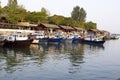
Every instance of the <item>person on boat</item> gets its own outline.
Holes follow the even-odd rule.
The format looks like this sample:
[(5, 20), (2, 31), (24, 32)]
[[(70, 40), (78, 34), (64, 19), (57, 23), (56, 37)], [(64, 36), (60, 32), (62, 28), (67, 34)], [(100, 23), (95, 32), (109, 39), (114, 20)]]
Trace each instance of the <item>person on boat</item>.
[(88, 33), (87, 36), (90, 40), (91, 42), (93, 40), (94, 36), (94, 34), (92, 33)]

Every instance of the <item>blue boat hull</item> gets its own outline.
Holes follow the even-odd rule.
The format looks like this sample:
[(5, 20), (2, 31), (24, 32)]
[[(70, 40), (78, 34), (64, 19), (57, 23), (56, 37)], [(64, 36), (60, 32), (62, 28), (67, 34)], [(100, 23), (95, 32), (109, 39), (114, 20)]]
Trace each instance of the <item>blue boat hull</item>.
[(82, 39), (80, 38), (73, 38), (72, 44), (73, 43), (80, 43), (78, 42)]
[(94, 41), (81, 39), (80, 42), (81, 43), (89, 44), (98, 45), (103, 45), (105, 42), (105, 40), (101, 41)]
[(49, 37), (48, 42), (59, 42), (63, 39), (59, 38), (50, 38)]
[(61, 38), (41, 38), (40, 37), (39, 42), (44, 43), (42, 42), (52, 43), (56, 43), (65, 42), (65, 39)]
[(48, 38), (40, 38), (39, 41), (41, 43), (47, 43), (48, 42)]

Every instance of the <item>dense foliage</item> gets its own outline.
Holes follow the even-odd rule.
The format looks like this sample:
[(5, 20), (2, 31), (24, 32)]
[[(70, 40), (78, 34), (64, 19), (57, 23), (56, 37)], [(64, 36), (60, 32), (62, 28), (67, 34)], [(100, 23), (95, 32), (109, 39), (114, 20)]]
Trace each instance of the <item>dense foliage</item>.
[(97, 24), (90, 21), (90, 22), (85, 23), (84, 27), (86, 27), (84, 28), (88, 30), (91, 29), (96, 29)]
[(71, 12), (71, 17), (75, 20), (81, 22), (85, 22), (86, 15), (86, 11), (82, 8), (78, 7), (80, 6), (75, 6), (77, 7), (74, 7), (72, 13)]
[(71, 13), (71, 17), (66, 17), (58, 15), (56, 15), (50, 16), (50, 14), (48, 10), (44, 8), (43, 7), (40, 11), (34, 12), (36, 11), (32, 12), (28, 11), (21, 5), (18, 5), (17, 0), (8, 0), (8, 4), (5, 6), (3, 7), (2, 8), (0, 4), (0, 14), (2, 16), (0, 17), (5, 16), (9, 23), (17, 23), (19, 21), (23, 21), (37, 24), (42, 23), (47, 23), (59, 25), (63, 25), (75, 27), (78, 27), (86, 29), (95, 29), (97, 28), (97, 24), (91, 21), (92, 22), (86, 22), (86, 15), (87, 15), (86, 11), (82, 8), (81, 8), (78, 6), (74, 7), (72, 12)]

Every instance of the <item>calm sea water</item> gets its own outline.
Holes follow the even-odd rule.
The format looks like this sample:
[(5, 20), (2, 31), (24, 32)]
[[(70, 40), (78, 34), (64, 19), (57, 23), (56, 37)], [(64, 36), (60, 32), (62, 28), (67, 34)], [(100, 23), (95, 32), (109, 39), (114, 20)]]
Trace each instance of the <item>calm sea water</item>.
[(31, 45), (30, 48), (16, 48), (12, 49), (8, 48), (0, 48), (0, 80), (116, 80), (120, 78), (120, 40), (109, 40), (111, 41), (106, 41), (106, 43), (102, 46), (97, 46), (81, 44), (54, 44), (48, 45), (44, 44), (38, 45)]

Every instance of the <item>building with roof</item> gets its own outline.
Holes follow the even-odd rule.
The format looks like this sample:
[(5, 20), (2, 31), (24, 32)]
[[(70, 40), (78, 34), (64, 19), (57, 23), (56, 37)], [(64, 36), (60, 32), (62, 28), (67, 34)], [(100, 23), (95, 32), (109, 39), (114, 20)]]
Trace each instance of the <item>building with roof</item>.
[(61, 25), (59, 26), (62, 31), (67, 32), (75, 31), (75, 29), (70, 26), (65, 26)]
[(60, 29), (59, 26), (51, 24), (44, 24), (42, 23), (38, 25), (37, 28), (39, 30), (50, 31), (48, 32), (58, 31)]

